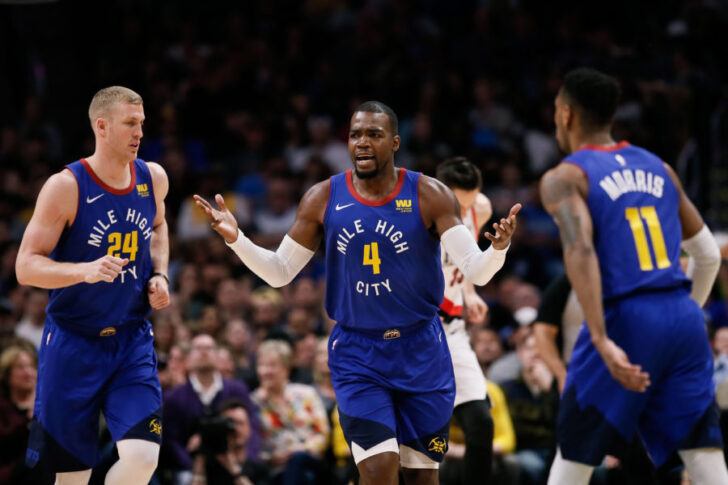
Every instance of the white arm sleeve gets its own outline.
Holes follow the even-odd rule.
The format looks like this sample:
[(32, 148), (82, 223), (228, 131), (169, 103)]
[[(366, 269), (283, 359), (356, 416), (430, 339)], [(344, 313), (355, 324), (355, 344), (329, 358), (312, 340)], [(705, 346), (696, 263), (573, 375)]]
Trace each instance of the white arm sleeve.
[(313, 257), (314, 252), (298, 243), (286, 234), (276, 252), (271, 251), (256, 245), (251, 241), (239, 230), (237, 240), (232, 243), (226, 243), (237, 255), (247, 267), (272, 287), (281, 287), (289, 283)]
[(485, 251), (481, 251), (469, 230), (461, 223), (444, 232), (441, 237), (441, 242), (446, 252), (453, 260), (468, 281), (476, 285), (486, 285), (504, 264), (507, 248), (502, 250), (493, 249), (492, 245)]
[(690, 257), (686, 274), (692, 281), (692, 287), (691, 296), (701, 307), (705, 302), (709, 295), (718, 272), (721, 262), (721, 257), (720, 250), (711, 232), (705, 224), (702, 229), (695, 235), (688, 239), (683, 241), (681, 246)]

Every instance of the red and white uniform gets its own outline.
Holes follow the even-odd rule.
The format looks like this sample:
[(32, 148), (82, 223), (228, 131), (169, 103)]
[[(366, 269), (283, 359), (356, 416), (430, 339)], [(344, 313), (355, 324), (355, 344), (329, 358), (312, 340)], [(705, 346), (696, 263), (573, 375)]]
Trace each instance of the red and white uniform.
[[(485, 378), (470, 344), (470, 338), (466, 330), (465, 322), (462, 317), (464, 309), (464, 293), (466, 282), (464, 276), (447, 254), (443, 247), (441, 259), (445, 282), (444, 299), (440, 307), (442, 313), (446, 314), (450, 318), (443, 318), (443, 323), (453, 364), (456, 386), (455, 406), (471, 401), (485, 399), (487, 395)], [(463, 219), (463, 223), (477, 240), (476, 216), (475, 209), (471, 208)]]

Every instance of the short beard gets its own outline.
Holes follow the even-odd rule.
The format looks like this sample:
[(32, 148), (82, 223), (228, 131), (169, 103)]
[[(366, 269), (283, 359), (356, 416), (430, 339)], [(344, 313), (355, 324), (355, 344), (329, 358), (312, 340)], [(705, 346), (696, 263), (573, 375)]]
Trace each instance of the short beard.
[(379, 171), (378, 167), (376, 167), (373, 171), (369, 172), (360, 172), (355, 166), (354, 170), (357, 177), (357, 178), (362, 179), (369, 179), (374, 178), (378, 175)]

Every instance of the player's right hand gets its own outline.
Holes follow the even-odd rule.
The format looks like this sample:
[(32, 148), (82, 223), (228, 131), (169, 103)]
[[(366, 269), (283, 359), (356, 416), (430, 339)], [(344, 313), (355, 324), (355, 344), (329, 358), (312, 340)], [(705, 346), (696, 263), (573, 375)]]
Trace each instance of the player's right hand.
[(218, 208), (213, 208), (211, 204), (197, 194), (193, 196), (196, 203), (206, 214), (212, 228), (224, 238), (226, 242), (230, 244), (236, 241), (238, 236), (238, 227), (237, 222), (234, 216), (226, 206), (222, 195), (216, 194), (215, 198)]
[(84, 282), (91, 284), (103, 281), (106, 282), (113, 282), (117, 276), (121, 273), (123, 267), (130, 262), (128, 258), (121, 258), (108, 255), (88, 263), (83, 263)]
[(612, 376), (628, 390), (639, 392), (645, 392), (647, 388), (651, 383), (649, 373), (643, 372), (640, 365), (636, 365), (631, 363), (626, 353), (610, 339), (606, 337), (595, 345)]

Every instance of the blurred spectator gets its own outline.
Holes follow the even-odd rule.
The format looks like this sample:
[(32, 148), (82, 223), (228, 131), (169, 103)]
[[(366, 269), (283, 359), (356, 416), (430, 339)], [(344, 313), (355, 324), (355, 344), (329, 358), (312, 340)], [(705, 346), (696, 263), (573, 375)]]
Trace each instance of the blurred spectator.
[(313, 387), (289, 382), (289, 376), (292, 360), (292, 351), (287, 342), (279, 340), (267, 340), (259, 346), (257, 370), (261, 385), (253, 394), (253, 399), (260, 408), (263, 431), (263, 459), (271, 468), (279, 484), (306, 484), (315, 485), (325, 481), (327, 474), (322, 460), (328, 444), (329, 423), (323, 403)]
[(158, 359), (158, 372), (161, 386), (164, 392), (165, 390), (183, 385), (187, 381), (186, 357), (188, 350), (188, 345), (186, 342), (181, 344), (176, 344), (171, 347), (166, 360)]
[(46, 315), (45, 310), (48, 303), (48, 292), (45, 290), (33, 288), (28, 294), (23, 311), (23, 316), (16, 328), (16, 336), (23, 338), (31, 342), (35, 346), (36, 350), (40, 348)]
[(270, 248), (277, 248), (284, 236), (292, 226), (295, 218), (297, 208), (296, 201), (296, 195), (292, 179), (281, 177), (275, 177), (268, 181), (265, 199), (266, 203), (262, 209), (255, 212), (253, 219), (255, 230), (252, 240), (260, 246)]
[(346, 144), (332, 137), (332, 119), (326, 116), (311, 116), (307, 123), (311, 144), (307, 146), (293, 151), (289, 156), (289, 166), (295, 172), (303, 172), (311, 157), (320, 157), (321, 160), (328, 165), (329, 170), (334, 174), (339, 173), (351, 168), (351, 160)]
[(182, 485), (189, 484), (192, 477), (193, 460), (192, 455), (200, 446), (199, 422), (201, 418), (216, 414), (221, 403), (229, 398), (238, 398), (245, 403), (251, 417), (252, 433), (248, 448), (248, 455), (252, 460), (257, 457), (260, 444), (260, 423), (255, 417), (256, 408), (250, 400), (247, 387), (241, 382), (235, 380), (223, 379), (218, 369), (218, 348), (212, 336), (201, 334), (192, 339), (187, 362), (189, 374), (187, 382), (180, 386), (169, 390), (164, 394), (163, 415), (165, 419), (165, 439), (162, 446), (162, 459), (164, 466), (174, 471), (174, 483)]
[(262, 286), (253, 291), (251, 298), (251, 317), (250, 322), (253, 327), (255, 341), (260, 342), (265, 339), (269, 332), (281, 324), (283, 309), (283, 301), (278, 290), (266, 286)]
[(22, 341), (6, 348), (0, 356), (0, 484), (14, 485), (25, 484), (53, 484), (53, 473), (45, 477), (42, 468), (28, 469), (25, 464), (25, 452), (29, 436), (29, 427), (32, 416), (35, 397), (38, 360), (36, 352), (30, 343)]
[(549, 467), (555, 448), (555, 430), (558, 402), (558, 393), (555, 379), (539, 356), (534, 337), (529, 335), (517, 344), (517, 354), (522, 366), (521, 374), (517, 379), (504, 382), (502, 386), (516, 433), (516, 450), (514, 458), (521, 471), (521, 485), (540, 485), (545, 483)]

